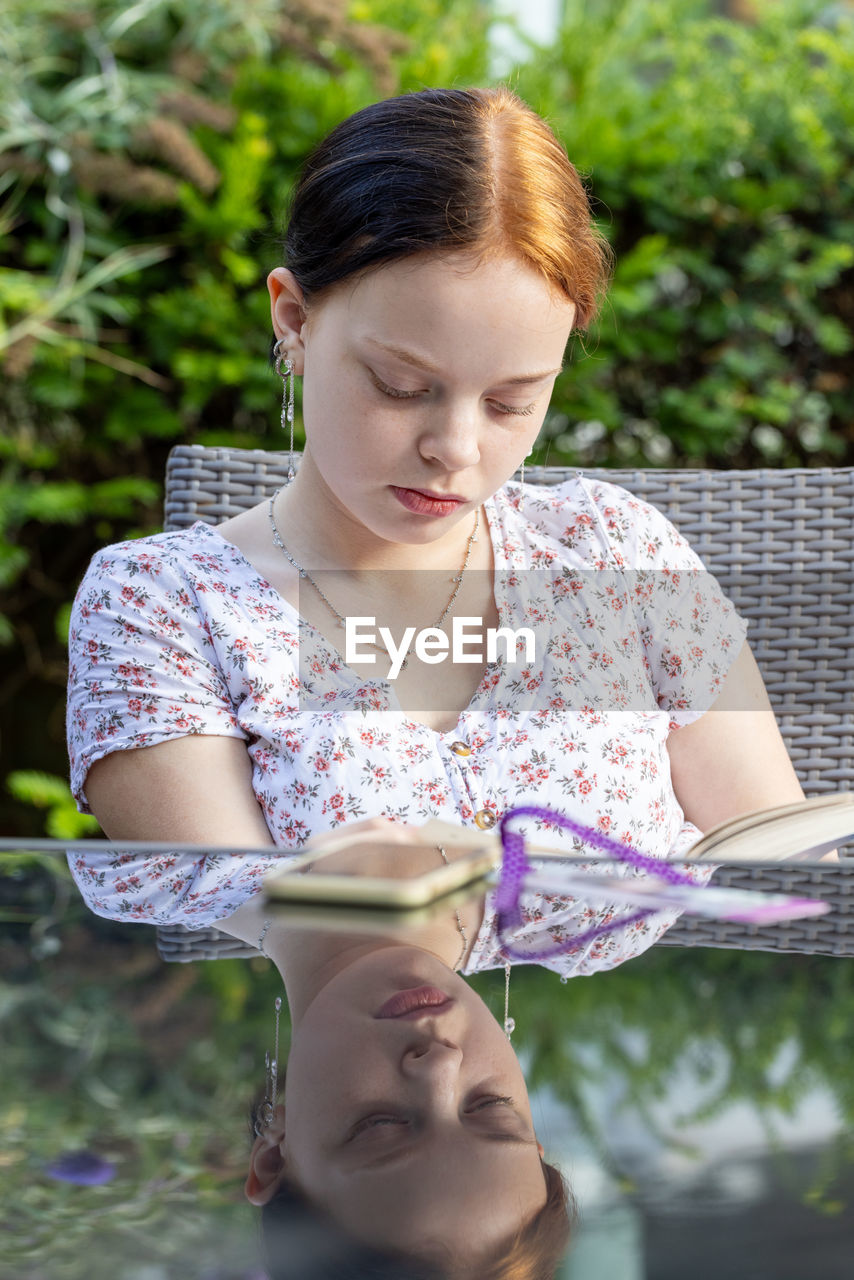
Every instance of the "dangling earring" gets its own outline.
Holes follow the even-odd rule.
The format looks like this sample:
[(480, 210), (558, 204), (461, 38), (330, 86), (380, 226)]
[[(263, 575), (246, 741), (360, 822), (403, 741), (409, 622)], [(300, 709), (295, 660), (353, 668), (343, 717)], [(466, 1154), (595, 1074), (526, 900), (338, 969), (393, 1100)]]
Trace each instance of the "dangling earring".
[[(294, 459), (294, 363), (286, 351), (280, 349), (282, 339), (276, 342), (274, 350), (276, 354), (276, 371), (283, 379), (283, 396), (281, 416), (282, 431), (289, 431), (289, 461), (286, 484), (290, 484), (295, 477)], [(284, 374), (281, 368), (284, 362)]]
[(511, 966), (508, 962), (505, 966), (505, 992), (504, 1015), (504, 1029), (506, 1036), (509, 1041), (515, 1028), (515, 1022), (513, 1018), (509, 1016), (509, 992), (510, 982)]
[(525, 472), (525, 459), (523, 459), (520, 469), (520, 484), (524, 484)]
[(278, 1090), (279, 1025), (282, 1002), (281, 997), (277, 997), (274, 1002), (275, 1014), (275, 1030), (274, 1053), (272, 1059), (269, 1050), (265, 1055), (265, 1066), (266, 1076), (264, 1101), (259, 1110), (254, 1127), (256, 1136), (262, 1136), (274, 1121)]

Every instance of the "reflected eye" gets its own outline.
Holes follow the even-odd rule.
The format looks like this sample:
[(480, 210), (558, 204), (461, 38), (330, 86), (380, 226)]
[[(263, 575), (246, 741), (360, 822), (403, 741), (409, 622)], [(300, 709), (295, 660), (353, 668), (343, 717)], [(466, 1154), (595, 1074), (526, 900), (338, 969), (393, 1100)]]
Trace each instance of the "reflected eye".
[(356, 1137), (361, 1133), (372, 1129), (384, 1126), (401, 1125), (405, 1125), (407, 1121), (397, 1117), (386, 1115), (379, 1115), (375, 1116), (369, 1116), (358, 1122), (351, 1132), (351, 1137)]

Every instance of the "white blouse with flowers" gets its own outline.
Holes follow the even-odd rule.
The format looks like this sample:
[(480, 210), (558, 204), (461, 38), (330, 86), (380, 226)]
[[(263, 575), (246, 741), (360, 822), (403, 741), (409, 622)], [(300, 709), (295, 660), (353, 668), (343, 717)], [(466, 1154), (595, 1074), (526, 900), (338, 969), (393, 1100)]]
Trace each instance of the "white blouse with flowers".
[[(68, 854), (72, 872), (92, 911), (119, 920), (206, 927), (228, 916), (259, 890), (267, 872), (311, 837), (353, 820), (376, 816), (417, 825), (431, 818), (484, 827), (511, 806), (545, 805), (657, 858), (679, 856), (700, 836), (685, 818), (672, 789), (666, 742), (669, 732), (699, 717), (714, 701), (745, 637), (745, 626), (690, 547), (661, 513), (618, 487), (578, 476), (554, 488), (509, 483), (484, 504), (495, 559), (495, 596), (501, 625), (534, 630), (535, 660), (527, 664), (500, 651), (451, 732), (435, 732), (401, 712), (391, 682), (359, 678), (232, 545), (206, 524), (108, 547), (94, 558), (76, 596), (70, 631), (68, 727), (72, 790), (85, 812), (85, 778), (91, 764), (112, 751), (142, 747), (196, 733), (244, 738), (252, 763), (252, 786), (277, 848), (238, 856)], [(513, 944), (536, 948), (632, 912), (554, 895), (532, 894), (523, 899), (523, 925)], [(545, 962), (565, 977), (611, 967), (649, 948), (676, 918), (676, 912), (659, 912), (632, 926)], [(471, 972), (504, 964), (491, 895), (465, 971)], [(540, 841), (577, 853), (584, 846), (565, 831), (530, 821), (524, 829)], [(708, 878), (709, 868), (693, 868), (698, 883)]]

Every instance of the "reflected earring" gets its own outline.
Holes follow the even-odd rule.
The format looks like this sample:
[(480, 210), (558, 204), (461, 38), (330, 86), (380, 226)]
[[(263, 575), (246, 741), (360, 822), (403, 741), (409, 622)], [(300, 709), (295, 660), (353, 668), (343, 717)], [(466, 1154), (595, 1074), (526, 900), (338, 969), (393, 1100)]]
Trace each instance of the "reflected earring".
[[(282, 430), (289, 433), (289, 462), (286, 483), (290, 484), (295, 477), (294, 460), (294, 386), (295, 378), (293, 361), (285, 350), (280, 350), (282, 339), (276, 342), (274, 349), (276, 356), (276, 371), (283, 379), (283, 395), (281, 417), (281, 424)], [(282, 367), (284, 363), (284, 373)]]
[(509, 1041), (515, 1028), (515, 1020), (509, 1016), (509, 990), (510, 982), (511, 966), (508, 962), (505, 966), (505, 992), (504, 1015), (504, 1029), (506, 1036)]
[(279, 1026), (282, 997), (277, 997), (274, 1002), (275, 1014), (275, 1029), (274, 1052), (272, 1059), (269, 1050), (265, 1055), (265, 1070), (266, 1074), (264, 1102), (260, 1108), (254, 1127), (256, 1136), (262, 1136), (274, 1121), (278, 1089)]

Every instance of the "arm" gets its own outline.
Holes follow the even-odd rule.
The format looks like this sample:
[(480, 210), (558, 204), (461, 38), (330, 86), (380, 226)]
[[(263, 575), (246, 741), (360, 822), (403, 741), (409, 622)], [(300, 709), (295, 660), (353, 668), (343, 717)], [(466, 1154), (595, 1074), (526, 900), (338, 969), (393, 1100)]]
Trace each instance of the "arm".
[[(94, 763), (86, 779), (89, 804), (107, 835), (114, 840), (141, 840), (255, 847), (273, 846), (273, 841), (251, 786), (251, 763), (243, 740), (222, 736), (193, 735), (143, 748), (118, 751)], [(220, 930), (254, 945), (260, 933), (258, 896), (253, 896), (232, 915), (216, 923)]]
[(251, 762), (243, 739), (223, 736), (193, 735), (141, 748), (117, 751), (93, 763), (85, 783), (90, 806), (106, 833), (112, 840), (142, 840), (257, 847), (274, 843), (251, 785)]
[[(228, 913), (259, 888), (265, 869), (280, 857), (253, 791), (246, 729), (240, 724), (238, 704), (244, 681), (227, 645), (234, 628), (230, 613), (218, 606), (229, 594), (229, 557), (190, 531), (180, 535), (161, 535), (104, 549), (93, 560), (76, 595), (69, 631), (69, 691), (67, 720), (72, 789), (81, 807), (93, 811), (113, 841), (163, 841), (166, 852), (69, 850), (71, 872), (91, 910), (108, 918), (155, 924), (178, 922), (198, 926)], [(216, 845), (257, 851), (249, 858), (204, 857)], [(199, 846), (198, 854), (173, 855), (168, 849), (179, 843)]]
[(779, 730), (760, 673), (747, 642), (727, 674), (722, 690), (712, 707), (697, 720), (672, 732), (667, 740), (674, 789), (687, 819), (704, 831), (721, 822), (754, 810), (803, 800), (803, 792)]

